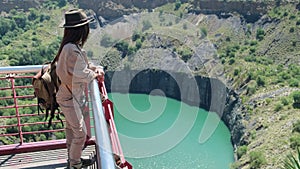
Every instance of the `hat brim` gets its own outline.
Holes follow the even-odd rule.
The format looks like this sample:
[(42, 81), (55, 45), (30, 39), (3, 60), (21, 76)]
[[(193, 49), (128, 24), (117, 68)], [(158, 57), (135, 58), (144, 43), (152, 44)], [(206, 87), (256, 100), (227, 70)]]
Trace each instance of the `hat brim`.
[(87, 24), (95, 20), (93, 19), (95, 18), (91, 18), (86, 21), (85, 22), (73, 25), (65, 25), (65, 24), (59, 27), (62, 28), (73, 28), (82, 26)]

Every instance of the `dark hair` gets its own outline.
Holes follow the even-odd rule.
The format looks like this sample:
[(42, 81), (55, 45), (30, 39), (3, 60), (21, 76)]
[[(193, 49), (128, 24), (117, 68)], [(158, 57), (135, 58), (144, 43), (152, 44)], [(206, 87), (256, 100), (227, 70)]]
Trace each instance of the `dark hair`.
[(82, 47), (84, 47), (83, 46), (87, 40), (89, 32), (89, 24), (85, 24), (85, 25), (79, 27), (69, 28), (65, 28), (64, 31), (64, 35), (62, 40), (57, 54), (54, 60), (54, 61), (58, 61), (59, 57), (60, 54), (65, 44), (66, 45), (68, 43), (73, 43)]

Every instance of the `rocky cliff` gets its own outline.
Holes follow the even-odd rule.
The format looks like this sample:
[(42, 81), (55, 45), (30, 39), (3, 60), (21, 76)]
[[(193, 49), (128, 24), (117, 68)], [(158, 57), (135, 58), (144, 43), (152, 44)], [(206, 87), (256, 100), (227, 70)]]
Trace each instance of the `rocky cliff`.
[(244, 17), (248, 22), (253, 22), (257, 21), (260, 17), (266, 13), (269, 7), (276, 5), (274, 1), (253, 2), (253, 1), (242, 2), (234, 1), (228, 1), (208, 0), (210, 1), (204, 0), (196, 0), (192, 2), (193, 6), (192, 11), (198, 13), (211, 14), (215, 14), (221, 17), (225, 17), (231, 14), (232, 13), (238, 13)]
[[(256, 21), (270, 8), (276, 5), (276, 2), (272, 1), (255, 2), (249, 1), (246, 2), (232, 1), (207, 0), (196, 0), (192, 2), (190, 8), (189, 7), (190, 12), (200, 13), (207, 14), (215, 14), (221, 17), (225, 17), (230, 15), (232, 13), (238, 13), (242, 15), (248, 22), (252, 22)], [(176, 0), (114, 0), (105, 0), (101, 1), (97, 0), (86, 0), (84, 1), (78, 1), (78, 3), (81, 8), (92, 9), (99, 15), (103, 17), (108, 20), (114, 20), (123, 16), (136, 12), (140, 12), (146, 9), (150, 10), (168, 3), (176, 2)], [(181, 0), (182, 3), (188, 2), (188, 0)]]
[(3, 11), (8, 12), (12, 9), (19, 9), (28, 10), (30, 8), (38, 7), (40, 5), (40, 1), (34, 0), (13, 0), (15, 1), (7, 0), (2, 0), (0, 3), (0, 11)]
[[(101, 0), (103, 1), (95, 0), (86, 0), (84, 1), (78, 1), (80, 8), (89, 9), (91, 9), (97, 13), (97, 15), (101, 16), (106, 19), (111, 21), (119, 18), (123, 16), (124, 15), (133, 14), (131, 13), (141, 12), (146, 9), (146, 10), (150, 10), (167, 3), (175, 2), (177, 0)], [(187, 1), (185, 0), (182, 2)]]
[[(268, 9), (276, 5), (276, 2), (272, 1), (255, 2), (249, 1), (245, 2), (233, 1), (226, 2), (228, 1), (208, 0), (196, 0), (192, 2), (190, 8), (189, 7), (190, 12), (209, 14), (215, 14), (222, 17), (228, 16), (232, 13), (238, 13), (242, 15), (247, 21), (252, 22), (257, 21)], [(111, 21), (119, 18), (126, 15), (146, 10), (150, 10), (168, 3), (173, 3), (177, 0), (100, 0), (82, 0), (77, 2), (80, 8), (87, 9), (91, 9), (104, 18)], [(12, 9), (21, 9), (28, 10), (28, 8), (37, 7), (44, 1), (32, 0), (14, 0), (16, 1), (3, 0), (0, 6), (0, 10), (7, 12)], [(188, 0), (181, 0), (182, 3), (188, 2)]]
[(106, 72), (105, 82), (107, 87), (107, 92), (134, 93), (141, 93), (146, 94), (161, 95), (176, 99), (177, 100), (182, 101), (192, 106), (195, 106), (203, 108), (208, 111), (218, 113), (231, 132), (231, 137), (233, 145), (239, 145), (241, 137), (242, 137), (244, 128), (240, 121), (242, 117), (243, 111), (242, 106), (237, 94), (233, 91), (229, 90), (220, 80), (197, 76), (189, 76), (184, 73), (168, 72), (161, 70), (152, 70), (148, 69), (143, 71), (133, 70), (126, 70), (111, 72)]

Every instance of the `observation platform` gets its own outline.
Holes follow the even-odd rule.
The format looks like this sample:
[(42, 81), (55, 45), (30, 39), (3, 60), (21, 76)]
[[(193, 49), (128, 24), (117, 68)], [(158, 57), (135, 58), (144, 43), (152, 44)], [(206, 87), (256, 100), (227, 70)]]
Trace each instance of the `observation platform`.
[[(15, 154), (0, 156), (0, 168), (3, 169), (66, 169), (67, 163), (66, 164), (67, 156), (67, 150), (65, 149), (54, 149), (56, 150), (40, 151), (27, 153)], [(95, 147), (94, 145), (92, 146), (88, 146), (83, 152), (83, 158), (89, 158), (90, 155), (95, 153)], [(97, 166), (93, 166), (89, 168), (94, 168)]]
[[(51, 128), (44, 127), (48, 125), (48, 120), (45, 120), (45, 114), (38, 114), (37, 107), (37, 100), (34, 95), (33, 87), (31, 83), (33, 76), (43, 68), (43, 65), (27, 66), (0, 67), (0, 169), (62, 169), (67, 167), (67, 158), (66, 141), (62, 136), (64, 129), (59, 120), (53, 119)], [(114, 121), (113, 110), (113, 103), (108, 99), (106, 89), (104, 84), (94, 80), (87, 86), (86, 93), (88, 104), (87, 108), (89, 112), (84, 117), (87, 129), (87, 135), (89, 138), (86, 142), (86, 147), (83, 152), (82, 158), (93, 158), (97, 161), (92, 166), (86, 167), (90, 169), (132, 169), (131, 164), (125, 160)], [(100, 93), (105, 98), (104, 102), (100, 97)], [(57, 112), (59, 115), (61, 112)]]

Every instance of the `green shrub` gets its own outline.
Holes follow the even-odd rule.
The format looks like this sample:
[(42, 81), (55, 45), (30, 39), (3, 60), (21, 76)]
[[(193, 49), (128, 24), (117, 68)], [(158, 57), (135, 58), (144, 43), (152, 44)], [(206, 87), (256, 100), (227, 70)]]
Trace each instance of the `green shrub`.
[(283, 79), (283, 80), (287, 80), (291, 78), (290, 74), (285, 71), (280, 73), (279, 72), (279, 77)]
[(200, 31), (204, 37), (206, 37), (208, 32), (207, 33), (207, 29), (202, 27), (201, 29), (200, 27)]
[(297, 121), (297, 122), (293, 124), (293, 128), (292, 132), (296, 132), (300, 133), (300, 120)]
[(47, 140), (47, 137), (43, 134), (41, 134), (39, 138), (41, 140), (39, 141), (43, 141)]
[(55, 135), (57, 140), (60, 139), (66, 138), (65, 137), (65, 136), (64, 132), (55, 132), (54, 135)]
[(132, 36), (132, 41), (136, 41), (136, 40), (141, 38), (141, 33), (137, 31), (134, 31), (133, 35)]
[(250, 168), (253, 169), (261, 169), (261, 168), (265, 163), (266, 165), (266, 160), (262, 152), (255, 151), (251, 151), (249, 156), (250, 158)]
[(298, 134), (293, 135), (289, 140), (290, 140), (290, 147), (294, 149), (295, 148), (300, 146), (300, 135)]
[(0, 36), (2, 36), (6, 34), (7, 32), (12, 31), (16, 28), (17, 25), (16, 24), (14, 20), (6, 19), (8, 18), (1, 17), (0, 22)]
[(253, 40), (250, 42), (250, 46), (254, 46), (258, 44), (259, 43), (255, 40)]
[(300, 104), (300, 91), (296, 91), (292, 93), (292, 96), (294, 100), (294, 103), (299, 104)]
[(141, 39), (137, 39), (136, 42), (136, 46), (135, 44), (136, 49), (140, 49), (142, 47), (142, 43)]
[(248, 149), (246, 145), (242, 145), (244, 146), (239, 146), (237, 149), (237, 157), (239, 160), (242, 156), (246, 154)]
[[(235, 56), (235, 52), (233, 51), (228, 54), (228, 55), (230, 58), (234, 58)], [(233, 61), (233, 63), (234, 63), (234, 62)]]
[(126, 54), (130, 55), (134, 54), (137, 50), (137, 47), (129, 46), (128, 49), (128, 53)]
[(277, 112), (283, 109), (283, 105), (280, 103), (276, 104), (276, 105), (274, 109), (275, 112)]
[(289, 102), (287, 98), (283, 97), (282, 99), (281, 97), (281, 103), (285, 106), (289, 104)]
[(269, 105), (270, 104), (272, 100), (269, 98), (266, 99), (266, 104)]
[(239, 75), (240, 71), (239, 69), (234, 69), (234, 74), (233, 72), (234, 76), (235, 76)]
[(260, 28), (258, 30), (257, 28), (256, 37), (259, 41), (260, 41), (264, 39), (265, 33), (264, 29)]
[(175, 10), (178, 10), (181, 6), (181, 2), (179, 1), (178, 0), (175, 4)]
[(250, 133), (250, 137), (252, 140), (256, 139), (256, 130), (252, 130)]
[(221, 63), (224, 64), (225, 64), (226, 60), (223, 58), (222, 57)]
[(119, 42), (114, 45), (114, 46), (118, 51), (123, 52), (123, 57), (125, 57), (125, 55), (126, 55), (128, 51), (129, 43), (123, 40)]
[(226, 37), (225, 41), (226, 40), (228, 42), (232, 41), (231, 40), (231, 38), (230, 37)]
[(251, 55), (247, 56), (243, 59), (247, 62), (255, 62), (256, 61), (256, 57), (255, 57)]
[(261, 76), (259, 75), (256, 80), (257, 81), (257, 85), (260, 86), (265, 86), (266, 82), (264, 81), (266, 81), (264, 77), (265, 76)]
[(193, 53), (193, 51), (192, 50), (188, 48), (185, 48), (181, 50), (178, 52), (180, 54), (183, 61), (186, 62), (192, 57)]
[(250, 54), (252, 54), (256, 52), (256, 47), (252, 46), (251, 48), (250, 46), (249, 53)]
[(229, 65), (231, 65), (235, 63), (235, 59), (234, 58), (230, 58), (229, 61)]
[(295, 19), (297, 17), (294, 15), (292, 15), (288, 18), (291, 20)]
[(293, 78), (289, 80), (289, 86), (292, 87), (299, 87), (299, 80), (295, 78)]

